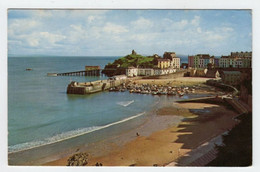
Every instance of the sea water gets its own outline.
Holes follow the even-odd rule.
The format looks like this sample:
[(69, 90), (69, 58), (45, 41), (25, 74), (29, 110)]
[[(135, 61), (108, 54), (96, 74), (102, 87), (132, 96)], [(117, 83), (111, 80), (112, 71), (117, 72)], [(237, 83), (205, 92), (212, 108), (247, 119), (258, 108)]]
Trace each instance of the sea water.
[[(72, 81), (84, 82), (108, 78), (104, 76), (93, 77), (87, 76), (67, 76), (49, 77), (46, 73), (58, 73), (84, 70), (84, 65), (99, 65), (102, 69), (108, 62), (112, 62), (119, 57), (8, 57), (8, 150), (9, 154), (23, 152), (14, 157), (18, 158), (13, 160), (13, 165), (19, 162), (24, 163), (30, 157), (30, 153), (37, 151), (33, 158), (38, 154), (43, 158), (57, 153), (81, 144), (89, 144), (93, 142), (98, 141), (132, 128), (141, 123), (141, 121), (147, 113), (153, 109), (161, 98), (157, 96), (137, 94), (131, 94), (127, 92), (103, 92), (87, 95), (70, 95), (66, 94), (66, 87)], [(166, 102), (176, 100), (176, 98), (164, 98)], [(32, 68), (32, 71), (26, 71), (26, 68)], [(47, 146), (51, 151), (45, 151)], [(41, 150), (41, 146), (45, 148)]]

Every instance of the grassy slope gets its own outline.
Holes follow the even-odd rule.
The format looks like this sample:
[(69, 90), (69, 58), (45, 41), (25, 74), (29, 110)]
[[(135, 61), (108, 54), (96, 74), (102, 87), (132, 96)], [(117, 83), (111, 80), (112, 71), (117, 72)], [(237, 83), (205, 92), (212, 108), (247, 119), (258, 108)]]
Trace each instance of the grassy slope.
[[(109, 76), (120, 74), (124, 74), (126, 68), (131, 67), (129, 66), (138, 67), (152, 67), (155, 65), (155, 61), (154, 57), (148, 57), (140, 55), (133, 55), (131, 54), (126, 56), (115, 60), (112, 64), (110, 63), (105, 66), (105, 70), (102, 72)], [(114, 71), (108, 69), (110, 69), (117, 69)]]

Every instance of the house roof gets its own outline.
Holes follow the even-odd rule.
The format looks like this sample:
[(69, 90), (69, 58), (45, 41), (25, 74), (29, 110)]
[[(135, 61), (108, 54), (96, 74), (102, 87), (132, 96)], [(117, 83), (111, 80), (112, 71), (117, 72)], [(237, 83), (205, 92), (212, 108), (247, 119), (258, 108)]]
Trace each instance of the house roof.
[(169, 54), (177, 54), (174, 52), (164, 52), (166, 55), (166, 53)]
[(221, 56), (221, 58), (230, 58), (230, 56)]
[(210, 55), (208, 54), (197, 54), (197, 56), (200, 56), (202, 58), (210, 58)]

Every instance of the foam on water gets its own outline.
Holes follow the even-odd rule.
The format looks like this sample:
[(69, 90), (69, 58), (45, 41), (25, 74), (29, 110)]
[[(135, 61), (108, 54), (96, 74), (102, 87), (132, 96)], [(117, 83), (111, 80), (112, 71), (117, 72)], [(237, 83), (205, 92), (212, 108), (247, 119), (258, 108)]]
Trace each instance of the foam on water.
[(126, 107), (133, 103), (135, 101), (133, 100), (131, 101), (125, 101), (119, 102), (116, 104)]
[(8, 151), (9, 153), (13, 153), (31, 149), (46, 145), (47, 145), (63, 141), (69, 139), (73, 138), (86, 134), (99, 130), (110, 127), (111, 126), (125, 122), (143, 115), (145, 114), (145, 111), (134, 116), (129, 117), (103, 126), (95, 126), (84, 128), (79, 129), (66, 132), (56, 135), (52, 137), (47, 138), (43, 140), (28, 142), (15, 145), (8, 146)]

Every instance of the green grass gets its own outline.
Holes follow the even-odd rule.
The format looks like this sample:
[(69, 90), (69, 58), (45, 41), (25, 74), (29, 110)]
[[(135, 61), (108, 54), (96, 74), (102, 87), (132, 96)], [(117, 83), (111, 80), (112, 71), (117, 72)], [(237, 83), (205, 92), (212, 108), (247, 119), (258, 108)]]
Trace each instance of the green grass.
[[(132, 66), (135, 67), (139, 67), (150, 68), (154, 67), (157, 63), (157, 59), (153, 57), (150, 56), (148, 57), (137, 54), (136, 55), (130, 54), (123, 57), (121, 57), (115, 60), (112, 64), (110, 63), (105, 66), (105, 70), (103, 70), (103, 73), (109, 76), (111, 76), (121, 74), (125, 74), (125, 69)], [(117, 69), (116, 71), (106, 70), (107, 69), (111, 68), (116, 69)]]

